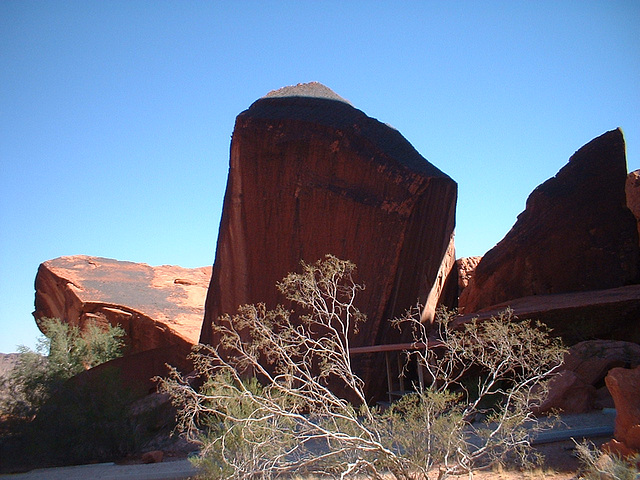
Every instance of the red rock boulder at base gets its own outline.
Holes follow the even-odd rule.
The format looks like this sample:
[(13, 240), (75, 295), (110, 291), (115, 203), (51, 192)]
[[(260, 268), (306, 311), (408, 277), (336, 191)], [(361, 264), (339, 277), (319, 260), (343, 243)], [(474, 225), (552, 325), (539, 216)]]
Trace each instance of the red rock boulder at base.
[[(457, 189), (455, 182), (420, 155), (398, 131), (366, 115), (320, 84), (312, 83), (281, 89), (260, 99), (237, 117), (231, 145), (230, 167), (211, 285), (208, 292), (201, 342), (215, 344), (212, 326), (221, 314), (236, 313), (239, 305), (263, 302), (270, 308), (284, 301), (274, 285), (290, 272), (299, 271), (301, 260), (311, 264), (329, 254), (356, 263), (356, 280), (367, 287), (357, 298), (356, 304), (368, 317), (368, 321), (352, 339), (353, 347), (403, 341), (402, 335), (387, 322), (420, 300), (426, 306), (423, 317), (428, 322), (441, 298), (456, 298), (455, 283), (445, 292), (445, 282), (454, 265), (453, 238)], [(380, 364), (361, 365), (365, 383), (380, 381)]]
[(626, 205), (625, 188), (627, 173), (624, 138), (621, 130), (615, 129), (593, 140), (575, 153), (557, 175), (537, 187), (528, 198), (525, 211), (521, 213), (511, 231), (495, 247), (485, 254), (477, 266), (471, 282), (461, 295), (460, 306), (466, 314), (510, 300), (528, 296), (615, 288), (638, 282), (640, 253), (636, 220)]
[[(632, 452), (640, 453), (640, 366), (633, 369), (617, 368), (610, 370), (605, 380), (607, 386), (613, 398), (616, 409), (615, 431), (614, 434), (615, 440), (626, 447), (625, 454)], [(621, 448), (614, 449), (612, 444), (611, 450), (616, 450), (621, 451)]]
[(590, 340), (578, 343), (570, 348), (564, 356), (564, 360), (558, 375), (551, 380), (549, 387), (549, 396), (537, 411), (537, 413), (559, 410), (565, 413), (586, 413), (593, 409), (614, 408), (614, 403), (608, 391), (604, 385), (606, 376), (611, 369), (621, 367), (629, 368), (640, 365), (640, 345), (631, 342), (607, 340)]

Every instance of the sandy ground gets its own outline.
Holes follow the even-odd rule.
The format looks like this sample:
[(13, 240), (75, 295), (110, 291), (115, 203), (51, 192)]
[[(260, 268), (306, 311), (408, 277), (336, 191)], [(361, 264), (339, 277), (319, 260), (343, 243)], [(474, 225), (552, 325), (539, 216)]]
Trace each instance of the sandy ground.
[[(588, 414), (563, 416), (563, 424), (546, 435), (538, 437), (534, 449), (545, 457), (544, 466), (532, 471), (521, 471), (507, 468), (473, 472), (473, 480), (498, 480), (537, 479), (563, 480), (576, 479), (580, 464), (574, 453), (575, 442), (570, 437), (580, 442), (585, 435), (590, 436), (589, 441), (598, 446), (612, 438), (615, 410), (606, 410)], [(0, 480), (82, 480), (86, 479), (107, 480), (174, 480), (191, 478), (197, 473), (188, 460), (182, 456), (168, 458), (162, 463), (146, 465), (140, 463), (139, 459), (130, 459), (124, 464), (113, 463), (33, 470), (26, 473), (11, 475), (0, 475)], [(456, 479), (469, 479), (468, 475), (448, 477)], [(593, 437), (593, 432), (609, 432)], [(438, 478), (436, 473), (432, 478)]]

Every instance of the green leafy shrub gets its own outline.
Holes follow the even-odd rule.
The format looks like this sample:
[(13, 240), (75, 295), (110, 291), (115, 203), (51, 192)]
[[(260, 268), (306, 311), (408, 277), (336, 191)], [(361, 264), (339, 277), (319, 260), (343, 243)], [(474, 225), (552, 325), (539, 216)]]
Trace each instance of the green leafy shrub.
[[(125, 408), (132, 399), (119, 380), (118, 372), (106, 371), (100, 380), (89, 385), (69, 381), (73, 376), (87, 369), (120, 356), (125, 346), (125, 331), (120, 327), (89, 325), (83, 330), (56, 319), (43, 318), (41, 325), (46, 335), (39, 339), (36, 352), (21, 346), (17, 363), (3, 383), (2, 388), (6, 393), (2, 407), (0, 448), (8, 463), (22, 460), (36, 464), (73, 463), (102, 458), (125, 449), (121, 442), (129, 442), (128, 437), (120, 435), (126, 430)], [(10, 454), (14, 451), (19, 451), (19, 459)]]
[[(439, 341), (428, 338), (426, 326), (419, 322), (419, 309), (394, 322), (412, 328), (415, 340), (430, 347), (413, 353), (432, 381), (429, 386), (384, 409), (366, 404), (363, 381), (353, 372), (349, 350), (350, 340), (366, 318), (355, 306), (356, 293), (364, 288), (353, 280), (355, 265), (330, 255), (312, 265), (302, 263), (302, 273), (290, 273), (277, 288), (299, 308), (295, 321), (291, 311), (280, 306), (270, 311), (263, 304), (242, 306), (236, 315), (220, 317), (215, 328), (221, 340), (218, 346), (199, 345), (192, 354), (202, 385), (199, 389), (175, 370), (160, 383), (161, 390), (170, 394), (178, 410), (178, 426), (188, 439), (200, 445), (202, 451), (197, 463), (209, 478), (267, 479), (296, 473), (345, 478), (363, 474), (377, 479), (389, 473), (396, 479), (426, 479), (435, 473), (440, 479), (454, 472), (471, 471), (516, 452), (518, 461), (526, 462), (529, 443), (525, 422), (533, 429), (537, 426), (529, 408), (545, 395), (544, 384), (559, 365), (564, 349), (545, 329), (530, 322), (516, 322), (511, 311), (489, 321), (471, 323), (459, 329), (451, 328), (452, 313), (439, 312)], [(330, 387), (337, 385), (351, 398), (358, 399), (357, 405), (350, 404)], [(472, 372), (475, 378), (473, 393), (464, 383)]]
[(108, 325), (104, 329), (94, 324), (90, 324), (82, 332), (79, 327), (70, 325), (56, 318), (42, 318), (40, 323), (45, 335), (38, 340), (36, 352), (22, 346), (18, 348), (20, 354), (17, 363), (4, 383), (3, 389), (10, 393), (10, 398), (4, 408), (6, 412), (15, 418), (32, 418), (56, 390), (68, 379), (80, 372), (120, 356), (125, 346), (124, 340), (126, 333), (121, 327)]

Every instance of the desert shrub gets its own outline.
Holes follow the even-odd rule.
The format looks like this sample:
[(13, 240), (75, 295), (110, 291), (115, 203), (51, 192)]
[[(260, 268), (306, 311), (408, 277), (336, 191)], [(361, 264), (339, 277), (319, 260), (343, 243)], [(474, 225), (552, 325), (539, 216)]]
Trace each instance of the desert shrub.
[(11, 395), (3, 409), (14, 418), (33, 418), (39, 409), (64, 382), (81, 371), (121, 356), (124, 346), (125, 331), (119, 326), (115, 327), (108, 325), (104, 329), (92, 323), (83, 331), (56, 318), (44, 318), (39, 321), (45, 334), (38, 339), (36, 352), (20, 345), (19, 350), (20, 355), (15, 366), (3, 383), (3, 389)]
[[(96, 325), (89, 325), (84, 331), (56, 319), (44, 318), (41, 324), (46, 335), (40, 338), (35, 351), (22, 347), (16, 364), (2, 384), (5, 393), (0, 421), (1, 427), (0, 452), (7, 459), (6, 464), (17, 464), (21, 461), (38, 464), (61, 463), (71, 463), (84, 460), (88, 455), (82, 452), (93, 452), (94, 458), (100, 458), (121, 448), (111, 446), (123, 440), (110, 440), (112, 435), (119, 435), (123, 430), (123, 413), (130, 399), (117, 378), (117, 372), (105, 372), (99, 382), (91, 386), (69, 381), (73, 376), (87, 369), (120, 356), (125, 345), (124, 341), (125, 333), (122, 328), (109, 326), (104, 329)], [(108, 452), (101, 452), (95, 443), (99, 440), (107, 447)], [(20, 458), (13, 458), (12, 451), (19, 452)]]
[[(161, 390), (170, 394), (178, 410), (178, 425), (183, 434), (202, 448), (197, 463), (209, 478), (263, 479), (294, 473), (345, 478), (363, 474), (377, 479), (388, 472), (397, 479), (429, 478), (437, 465), (440, 479), (451, 473), (483, 467), (515, 450), (519, 461), (527, 461), (528, 436), (523, 424), (536, 425), (529, 408), (545, 394), (544, 384), (560, 363), (564, 349), (540, 326), (528, 322), (516, 323), (511, 311), (483, 323), (473, 322), (457, 330), (451, 327), (452, 313), (439, 312), (439, 340), (434, 343), (415, 311), (394, 322), (400, 327), (411, 327), (416, 341), (430, 346), (414, 354), (431, 379), (431, 385), (405, 397), (386, 410), (366, 403), (363, 382), (352, 369), (348, 345), (365, 318), (355, 305), (356, 294), (364, 288), (353, 280), (355, 265), (329, 255), (312, 265), (302, 263), (302, 273), (291, 273), (276, 286), (299, 309), (295, 314), (281, 306), (269, 311), (264, 304), (242, 306), (236, 315), (222, 316), (214, 327), (221, 340), (217, 346), (197, 345), (193, 355), (199, 382), (184, 377), (175, 370), (160, 383)], [(473, 372), (476, 393), (471, 394), (463, 381)], [(493, 397), (490, 409), (483, 408), (485, 398)], [(359, 400), (355, 405), (345, 401), (345, 396)], [(344, 395), (335, 394), (335, 384)]]
[(93, 382), (83, 382), (72, 379), (57, 388), (50, 398), (40, 409), (34, 420), (28, 424), (25, 433), (25, 453), (31, 458), (48, 465), (77, 464), (93, 461), (104, 461), (120, 457), (134, 450), (137, 444), (136, 426), (128, 412), (129, 407), (137, 397), (122, 384), (118, 370), (114, 368), (104, 368)]
[(602, 452), (591, 443), (590, 442), (576, 443), (575, 449), (576, 454), (582, 465), (578, 478), (586, 480), (637, 480), (640, 476), (640, 453), (628, 458), (622, 458), (618, 456)]

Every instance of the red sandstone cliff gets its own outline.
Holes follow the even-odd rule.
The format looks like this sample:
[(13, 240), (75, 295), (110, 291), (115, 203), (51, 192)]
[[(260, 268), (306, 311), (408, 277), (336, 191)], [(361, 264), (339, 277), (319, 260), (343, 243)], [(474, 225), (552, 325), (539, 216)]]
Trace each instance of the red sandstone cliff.
[(640, 170), (636, 170), (628, 174), (625, 188), (627, 205), (628, 207), (634, 215), (637, 221), (638, 234), (640, 235)]

